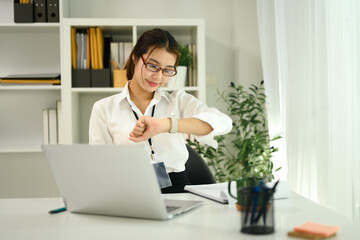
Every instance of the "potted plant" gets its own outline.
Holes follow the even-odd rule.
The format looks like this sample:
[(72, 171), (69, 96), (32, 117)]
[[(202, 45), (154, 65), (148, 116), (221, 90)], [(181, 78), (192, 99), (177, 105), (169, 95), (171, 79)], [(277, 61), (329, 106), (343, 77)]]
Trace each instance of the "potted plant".
[(186, 45), (178, 44), (178, 48), (181, 56), (179, 62), (179, 66), (183, 66), (187, 67), (191, 64), (192, 60), (193, 60), (191, 51), (190, 50)]
[(242, 85), (237, 85), (232, 82), (227, 91), (218, 92), (221, 100), (227, 104), (229, 114), (233, 120), (233, 126), (232, 130), (228, 135), (218, 136), (216, 138), (218, 145), (217, 150), (209, 146), (200, 145), (198, 142), (187, 141), (191, 145), (207, 160), (208, 165), (213, 169), (215, 179), (219, 182), (237, 180), (238, 190), (240, 186), (245, 187), (258, 181), (265, 178), (269, 181), (274, 178), (273, 172), (280, 170), (280, 168), (273, 170), (274, 165), (271, 159), (273, 154), (279, 150), (271, 145), (272, 142), (282, 137), (278, 136), (270, 138), (268, 133), (265, 106), (266, 96), (264, 93), (263, 80), (259, 87), (252, 85), (246, 91)]
[(168, 86), (171, 87), (184, 87), (185, 85), (186, 78), (187, 74), (187, 69), (191, 63), (193, 59), (192, 54), (190, 50), (186, 45), (178, 44), (178, 48), (181, 56), (180, 57), (179, 64), (177, 67), (177, 75), (173, 77), (169, 80)]

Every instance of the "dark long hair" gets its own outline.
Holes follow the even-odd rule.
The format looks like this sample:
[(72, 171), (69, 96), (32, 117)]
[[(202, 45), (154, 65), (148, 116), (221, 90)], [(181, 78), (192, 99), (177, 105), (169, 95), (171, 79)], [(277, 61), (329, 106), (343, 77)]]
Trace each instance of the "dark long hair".
[(177, 42), (171, 34), (167, 31), (163, 30), (159, 28), (154, 29), (150, 30), (143, 33), (138, 40), (131, 53), (126, 64), (127, 74), (127, 79), (129, 80), (133, 78), (135, 63), (139, 60), (142, 55), (146, 53), (151, 49), (151, 52), (158, 48), (166, 48), (167, 52), (172, 53), (176, 55), (176, 61), (175, 66), (179, 64), (180, 54), (178, 48)]

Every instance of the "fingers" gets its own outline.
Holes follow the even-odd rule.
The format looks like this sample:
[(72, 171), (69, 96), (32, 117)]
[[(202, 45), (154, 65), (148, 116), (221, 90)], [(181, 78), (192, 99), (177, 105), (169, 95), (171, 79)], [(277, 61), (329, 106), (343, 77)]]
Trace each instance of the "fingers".
[(132, 131), (129, 135), (131, 137), (138, 137), (142, 135), (143, 135), (143, 134), (146, 129), (145, 122), (143, 118), (141, 117), (137, 122), (134, 127)]
[(135, 125), (134, 129), (132, 131), (129, 135), (129, 140), (136, 142), (145, 141), (161, 132), (159, 130), (159, 119), (153, 118), (154, 117), (141, 116)]
[(147, 138), (143, 136), (135, 137), (130, 136), (128, 139), (137, 143), (143, 141), (147, 140)]

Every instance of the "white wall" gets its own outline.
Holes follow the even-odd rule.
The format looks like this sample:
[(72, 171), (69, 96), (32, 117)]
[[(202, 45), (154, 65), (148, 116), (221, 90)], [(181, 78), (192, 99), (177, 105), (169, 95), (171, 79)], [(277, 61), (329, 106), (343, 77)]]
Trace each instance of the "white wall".
[(234, 0), (233, 15), (233, 45), (234, 49), (235, 75), (238, 81), (244, 86), (248, 86), (252, 83), (258, 85), (263, 78), (263, 75), (261, 61), (261, 55), (259, 39), (256, 1), (248, 0)]

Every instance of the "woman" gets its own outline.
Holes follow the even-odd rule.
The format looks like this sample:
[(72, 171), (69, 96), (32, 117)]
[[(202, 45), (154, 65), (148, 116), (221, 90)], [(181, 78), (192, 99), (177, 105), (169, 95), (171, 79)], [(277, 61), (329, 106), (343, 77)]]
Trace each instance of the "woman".
[(182, 133), (193, 134), (198, 141), (217, 148), (217, 143), (212, 137), (227, 133), (232, 129), (232, 120), (226, 115), (214, 108), (210, 108), (191, 95), (179, 90), (172, 93), (165, 92), (158, 88), (165, 85), (172, 76), (176, 75), (176, 69), (180, 56), (176, 41), (169, 32), (157, 28), (146, 32), (142, 34), (130, 55), (126, 66), (128, 82), (121, 93), (99, 100), (94, 104), (90, 120), (89, 139), (89, 144), (133, 144), (142, 142), (155, 162), (164, 162), (173, 186), (167, 189), (163, 189), (163, 192), (181, 192), (185, 184), (190, 184), (185, 173), (185, 163), (188, 158), (188, 153)]

